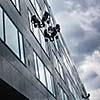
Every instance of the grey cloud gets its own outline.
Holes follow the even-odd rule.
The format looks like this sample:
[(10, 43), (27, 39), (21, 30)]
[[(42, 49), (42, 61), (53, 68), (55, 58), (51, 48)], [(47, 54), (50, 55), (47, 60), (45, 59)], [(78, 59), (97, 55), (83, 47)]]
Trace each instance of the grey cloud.
[(73, 25), (75, 26), (71, 25), (73, 26), (68, 30), (67, 28), (65, 31), (64, 36), (66, 39), (65, 40), (70, 52), (71, 52), (72, 57), (74, 60), (76, 64), (77, 62), (77, 64), (81, 61), (83, 61), (84, 57), (83, 53), (85, 52), (81, 52), (84, 50), (82, 49), (80, 49), (80, 45), (84, 46), (83, 45), (83, 43), (82, 43), (85, 37), (84, 30), (78, 25)]
[(91, 71), (93, 72), (89, 73), (85, 79), (86, 82), (89, 81), (87, 82), (92, 81), (99, 76), (98, 75), (95, 71)]
[[(54, 13), (63, 12), (61, 11), (65, 10), (66, 5), (65, 4), (65, 0), (48, 0), (51, 6), (51, 8), (52, 8)], [(63, 6), (62, 7), (62, 5), (63, 5)]]
[(93, 90), (100, 89), (100, 76), (99, 76), (94, 79), (89, 80), (91, 81), (87, 81), (85, 82), (87, 87), (89, 90)]
[[(96, 49), (99, 50), (98, 48), (100, 47), (100, 37), (96, 36), (98, 37), (96, 37), (92, 39), (90, 38), (89, 40), (83, 41), (82, 42), (84, 43), (81, 43), (77, 46), (79, 47), (74, 48), (73, 46), (73, 53), (71, 53), (75, 56), (73, 56), (74, 60), (77, 65), (80, 65), (80, 63), (84, 61), (85, 57), (92, 54)], [(71, 51), (71, 50), (70, 49), (70, 51)], [(79, 66), (79, 67), (80, 67), (81, 66)]]
[[(71, 39), (76, 39), (76, 41), (80, 39), (84, 38), (85, 34), (84, 35), (84, 30), (79, 26), (81, 25), (75, 24), (74, 25), (72, 24), (68, 30), (67, 26), (66, 29), (64, 33), (67, 39), (68, 36), (69, 41)], [(69, 38), (70, 36), (70, 39)]]
[(85, 56), (88, 55), (92, 54), (92, 52), (94, 52), (97, 48), (98, 50), (98, 48), (100, 45), (100, 35), (98, 34), (92, 33), (90, 33), (94, 35), (92, 36), (88, 36), (87, 37), (88, 33), (87, 34), (85, 33), (84, 35), (84, 29), (83, 31), (80, 27), (79, 29), (75, 27), (75, 28), (74, 30), (73, 26), (71, 30), (73, 31), (68, 32), (69, 34), (66, 33), (64, 37), (66, 37), (66, 43), (67, 43), (73, 57), (75, 61), (75, 62), (79, 63), (77, 62), (83, 61)]
[(100, 17), (97, 21), (93, 21), (92, 23), (94, 27), (97, 31), (98, 32), (100, 32)]
[(74, 4), (80, 4), (80, 5), (84, 7), (82, 8), (89, 8), (91, 6), (97, 6), (98, 5), (99, 7), (100, 1), (100, 0), (65, 0), (68, 1), (74, 2)]
[(80, 43), (76, 49), (76, 51), (80, 51), (78, 52), (85, 54), (90, 54), (98, 48), (100, 44), (100, 36), (98, 35), (93, 37), (92, 37), (85, 40)]

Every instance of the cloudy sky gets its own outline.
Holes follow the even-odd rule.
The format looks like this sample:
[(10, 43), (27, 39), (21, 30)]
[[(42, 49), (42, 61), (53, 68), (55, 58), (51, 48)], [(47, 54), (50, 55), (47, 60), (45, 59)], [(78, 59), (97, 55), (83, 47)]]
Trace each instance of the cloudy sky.
[(86, 87), (87, 91), (91, 93), (91, 95), (90, 100), (100, 100), (100, 61), (100, 0), (48, 0), (55, 15), (57, 21), (61, 26), (61, 31), (63, 35), (68, 47), (74, 60), (77, 65), (78, 69), (78, 71), (82, 80)]

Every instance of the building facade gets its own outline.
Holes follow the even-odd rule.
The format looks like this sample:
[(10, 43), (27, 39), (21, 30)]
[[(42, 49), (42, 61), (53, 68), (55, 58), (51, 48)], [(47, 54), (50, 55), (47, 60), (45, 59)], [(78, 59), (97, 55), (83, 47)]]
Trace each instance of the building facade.
[[(55, 27), (57, 23), (56, 22), (53, 15), (50, 7), (47, 1), (48, 0), (0, 0), (0, 99), (3, 98), (3, 99), (8, 98), (8, 100), (16, 98), (20, 100), (74, 100), (83, 100), (82, 95), (86, 96), (87, 94), (83, 85), (76, 70), (75, 65), (70, 56), (70, 54), (68, 50), (61, 34), (60, 31), (57, 31), (57, 36), (54, 36), (52, 42), (50, 39), (52, 38), (45, 37), (44, 32), (45, 29), (48, 29), (49, 26)], [(49, 24), (48, 22), (44, 22), (45, 26), (39, 27), (38, 28), (39, 22), (38, 24), (39, 21), (42, 26), (41, 21), (45, 12), (48, 12), (49, 16)], [(34, 19), (32, 24), (32, 17), (34, 14), (38, 21), (34, 21)]]

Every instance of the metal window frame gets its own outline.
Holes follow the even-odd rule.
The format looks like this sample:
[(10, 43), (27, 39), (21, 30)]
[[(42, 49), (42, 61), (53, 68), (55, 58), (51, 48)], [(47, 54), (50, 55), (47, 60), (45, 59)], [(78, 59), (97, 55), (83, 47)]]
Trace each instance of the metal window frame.
[[(7, 16), (16, 29), (17, 31), (17, 39), (18, 45), (19, 57), (18, 57), (12, 49), (7, 45), (14, 54), (14, 56), (15, 54), (17, 58), (20, 59), (20, 60), (24, 65), (26, 63), (25, 54), (24, 41), (23, 34), (21, 34), (21, 33), (15, 24), (6, 12), (7, 11), (3, 11), (5, 10), (0, 6), (2, 10), (3, 16), (2, 14), (3, 18), (3, 27), (4, 41), (5, 45), (6, 43), (6, 36), (5, 29), (6, 31), (5, 27), (5, 23), (6, 25), (5, 20), (5, 14)], [(21, 51), (19, 40), (19, 31), (22, 36), (22, 40), (23, 48), (24, 62), (21, 60), (21, 52), (20, 49)]]

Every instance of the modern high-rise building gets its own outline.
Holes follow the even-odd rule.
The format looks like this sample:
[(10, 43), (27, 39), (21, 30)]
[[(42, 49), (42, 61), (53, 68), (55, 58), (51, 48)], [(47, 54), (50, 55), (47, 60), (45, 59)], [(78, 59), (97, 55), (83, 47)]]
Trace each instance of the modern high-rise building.
[(0, 0), (0, 100), (16, 100), (14, 99), (21, 100), (88, 100), (86, 91), (80, 79), (76, 69), (75, 65), (70, 56), (70, 54), (67, 48), (60, 31), (60, 27), (58, 23), (56, 23), (54, 16), (48, 3), (47, 0)]

